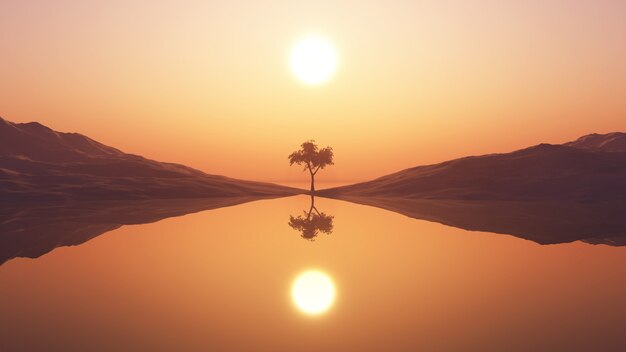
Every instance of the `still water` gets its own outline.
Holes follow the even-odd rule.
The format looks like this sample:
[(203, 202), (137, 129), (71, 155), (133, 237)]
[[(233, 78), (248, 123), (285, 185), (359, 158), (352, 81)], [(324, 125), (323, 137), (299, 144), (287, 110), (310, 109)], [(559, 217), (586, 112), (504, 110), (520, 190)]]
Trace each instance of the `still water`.
[[(622, 350), (626, 345), (626, 248), (576, 242), (546, 246), (508, 235), (463, 230), (405, 216), (382, 209), (336, 200), (316, 198), (314, 210), (307, 195), (279, 199), (261, 200), (173, 217), (147, 224), (103, 227), (91, 232), (93, 238), (77, 246), (61, 246), (35, 259), (17, 257), (0, 265), (0, 351), (561, 351)], [(322, 287), (309, 280), (300, 292), (320, 291), (311, 297), (294, 297), (294, 284), (307, 272), (321, 273)], [(309, 299), (304, 308), (297, 301)], [(46, 226), (40, 227), (41, 236), (45, 236)]]

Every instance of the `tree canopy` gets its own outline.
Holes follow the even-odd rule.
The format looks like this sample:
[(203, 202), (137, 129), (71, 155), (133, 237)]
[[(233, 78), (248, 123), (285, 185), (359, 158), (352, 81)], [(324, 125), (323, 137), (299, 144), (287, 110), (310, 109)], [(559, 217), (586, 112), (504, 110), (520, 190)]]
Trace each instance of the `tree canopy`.
[(309, 212), (304, 211), (304, 216), (301, 215), (297, 217), (290, 216), (289, 226), (301, 233), (301, 237), (308, 240), (313, 241), (320, 231), (321, 232), (327, 234), (331, 234), (333, 230), (333, 222), (334, 216), (325, 214), (324, 212), (319, 212), (313, 205), (309, 211)]
[(300, 150), (294, 152), (289, 155), (290, 166), (291, 165), (295, 164), (304, 166), (303, 171), (309, 170), (312, 175), (315, 175), (319, 170), (324, 168), (329, 165), (334, 165), (333, 159), (334, 155), (331, 147), (327, 147), (319, 149), (314, 140), (310, 140), (301, 144)]

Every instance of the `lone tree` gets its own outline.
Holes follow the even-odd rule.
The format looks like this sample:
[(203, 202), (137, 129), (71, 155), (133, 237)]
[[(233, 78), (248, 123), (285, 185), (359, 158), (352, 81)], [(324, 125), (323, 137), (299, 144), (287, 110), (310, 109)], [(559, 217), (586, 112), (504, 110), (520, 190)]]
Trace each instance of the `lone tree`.
[(291, 165), (295, 164), (304, 166), (303, 171), (309, 170), (311, 178), (311, 196), (313, 196), (315, 191), (314, 184), (314, 177), (317, 172), (329, 165), (334, 165), (333, 158), (334, 155), (331, 147), (319, 149), (314, 140), (310, 140), (301, 144), (300, 150), (294, 152), (289, 155), (290, 166)]

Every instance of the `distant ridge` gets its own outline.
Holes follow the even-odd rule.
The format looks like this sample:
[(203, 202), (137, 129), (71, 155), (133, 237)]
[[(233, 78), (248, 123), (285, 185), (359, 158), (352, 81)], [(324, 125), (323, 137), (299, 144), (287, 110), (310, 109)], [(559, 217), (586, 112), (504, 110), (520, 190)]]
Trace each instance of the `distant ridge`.
[(411, 168), (366, 182), (319, 191), (320, 195), (338, 198), (347, 197), (388, 197), (421, 199), (493, 200), (526, 201), (548, 200), (555, 201), (626, 201), (626, 134), (617, 132), (606, 134), (592, 134), (562, 145), (542, 144), (509, 153), (468, 157), (452, 160), (437, 164)]
[(124, 153), (114, 148), (106, 146), (87, 137), (76, 133), (60, 133), (36, 122), (24, 123), (12, 123), (5, 120), (0, 117), (0, 135), (2, 139), (0, 142), (0, 155), (7, 156), (18, 156), (39, 161), (75, 161), (86, 160), (90, 158), (122, 156)]
[(37, 122), (25, 123), (12, 123), (0, 118), (0, 201), (65, 200), (105, 200), (150, 199), (261, 196), (271, 197), (298, 194), (301, 190), (267, 183), (237, 180), (221, 176), (212, 175), (178, 164), (160, 162), (129, 154), (103, 144), (81, 134), (57, 132)]
[(575, 141), (569, 142), (563, 145), (581, 149), (611, 152), (626, 152), (626, 133), (618, 132), (612, 132), (614, 133), (602, 134), (591, 134), (581, 137)]

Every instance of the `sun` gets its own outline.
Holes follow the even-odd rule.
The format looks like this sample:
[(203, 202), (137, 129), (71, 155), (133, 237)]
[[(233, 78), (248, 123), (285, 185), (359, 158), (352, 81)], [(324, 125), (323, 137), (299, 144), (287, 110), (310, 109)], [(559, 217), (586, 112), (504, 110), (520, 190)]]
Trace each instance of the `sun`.
[(293, 283), (291, 291), (292, 299), (297, 308), (304, 313), (311, 315), (318, 315), (328, 310), (333, 304), (335, 297), (335, 287), (333, 282), (327, 274), (315, 270), (311, 270), (300, 274)]
[(336, 69), (338, 60), (336, 51), (332, 44), (324, 38), (315, 36), (311, 36), (303, 39), (296, 43), (291, 52), (290, 59), (290, 65), (292, 71), (298, 79), (307, 84), (316, 85), (327, 82), (334, 74)]

